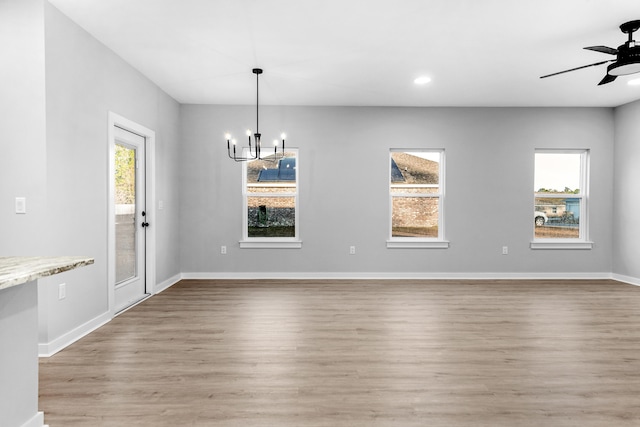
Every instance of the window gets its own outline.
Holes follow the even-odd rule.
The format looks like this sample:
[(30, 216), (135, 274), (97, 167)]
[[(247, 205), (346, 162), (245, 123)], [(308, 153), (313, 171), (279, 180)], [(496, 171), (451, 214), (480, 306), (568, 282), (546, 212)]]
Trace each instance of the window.
[(387, 243), (387, 247), (394, 248), (418, 247), (427, 248), (448, 248), (448, 242), (444, 241), (443, 207), (444, 191), (444, 150), (407, 150), (391, 149), (390, 155), (389, 191), (390, 197), (390, 237)]
[(293, 149), (288, 149), (283, 158), (269, 158), (244, 162), (243, 171), (243, 186), (244, 212), (243, 239), (240, 243), (240, 247), (283, 247), (298, 248), (302, 246), (299, 239), (298, 208), (298, 151)]
[(561, 249), (565, 248), (574, 249), (589, 249), (593, 246), (588, 240), (587, 218), (588, 194), (588, 150), (535, 150), (534, 200), (534, 209), (533, 220), (534, 236), (531, 247), (535, 249)]

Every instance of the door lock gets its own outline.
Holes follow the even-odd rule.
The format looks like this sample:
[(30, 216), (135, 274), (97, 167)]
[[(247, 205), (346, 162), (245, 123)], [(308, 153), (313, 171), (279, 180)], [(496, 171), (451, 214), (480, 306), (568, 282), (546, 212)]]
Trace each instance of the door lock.
[[(149, 223), (143, 220), (142, 224), (141, 224), (143, 228), (149, 226)], [(146, 218), (146, 213), (145, 211), (141, 211), (143, 212), (141, 213), (144, 219), (145, 216)]]

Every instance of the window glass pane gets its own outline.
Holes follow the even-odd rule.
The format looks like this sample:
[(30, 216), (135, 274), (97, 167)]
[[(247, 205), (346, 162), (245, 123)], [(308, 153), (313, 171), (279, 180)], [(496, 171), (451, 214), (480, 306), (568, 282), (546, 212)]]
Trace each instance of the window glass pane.
[(296, 216), (298, 199), (297, 177), (298, 167), (298, 150), (292, 148), (285, 152), (284, 157), (272, 155), (260, 160), (248, 161), (244, 163), (245, 185), (243, 193), (244, 203), (247, 214), (247, 221), (244, 225), (243, 237), (247, 239), (254, 238), (273, 238), (275, 243), (281, 238), (297, 238)]
[(441, 174), (443, 153), (439, 150), (390, 150), (390, 181), (391, 209), (391, 238), (431, 238), (436, 239), (440, 237), (439, 223), (441, 206), (442, 186)]
[(136, 204), (136, 150), (120, 144), (115, 144), (115, 221), (116, 261), (115, 266), (116, 284), (137, 276), (136, 255), (136, 224), (135, 220)]
[(537, 239), (552, 238), (579, 238), (580, 208), (582, 200), (580, 198), (560, 197), (535, 197), (535, 204), (534, 217), (535, 229), (534, 236)]
[(435, 197), (392, 197), (392, 237), (421, 237), (438, 238), (438, 222), (439, 198)]
[(246, 170), (247, 176), (247, 184), (266, 184), (270, 183), (289, 184), (296, 184), (296, 158), (294, 153), (290, 152), (285, 152), (285, 158), (277, 160), (269, 159), (268, 157), (264, 160), (256, 160), (248, 162)]
[(265, 197), (247, 196), (248, 216), (248, 237), (295, 237), (295, 197)]
[(412, 185), (419, 184), (425, 184), (438, 185), (440, 182), (440, 162), (441, 152), (414, 151), (408, 152), (391, 152), (391, 169), (390, 180), (391, 184), (399, 185), (408, 184)]
[(535, 193), (549, 193), (580, 194), (581, 162), (581, 153), (540, 153), (535, 153), (535, 166), (534, 189)]

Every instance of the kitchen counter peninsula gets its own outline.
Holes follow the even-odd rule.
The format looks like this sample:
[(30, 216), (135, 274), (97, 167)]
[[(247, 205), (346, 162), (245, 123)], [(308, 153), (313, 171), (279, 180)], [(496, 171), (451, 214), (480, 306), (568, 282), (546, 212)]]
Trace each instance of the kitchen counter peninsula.
[(73, 256), (60, 256), (58, 257), (0, 257), (0, 290), (19, 285), (44, 277), (56, 274), (83, 266), (93, 264), (94, 260), (92, 258)]
[(38, 298), (37, 279), (93, 264), (94, 260), (88, 257), (63, 256), (59, 257), (0, 257), (0, 427), (42, 427), (44, 423), (43, 413), (38, 411)]

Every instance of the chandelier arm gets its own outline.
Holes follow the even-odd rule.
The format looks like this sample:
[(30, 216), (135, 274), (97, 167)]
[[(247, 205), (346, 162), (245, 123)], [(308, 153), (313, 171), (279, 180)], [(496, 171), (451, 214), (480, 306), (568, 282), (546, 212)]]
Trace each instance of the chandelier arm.
[(237, 157), (236, 150), (236, 146), (237, 145), (233, 144), (233, 155), (231, 155), (231, 150), (230, 146), (231, 146), (230, 140), (227, 140), (228, 150), (228, 157), (233, 160), (237, 162), (241, 162), (251, 160), (253, 160), (247, 157)]

